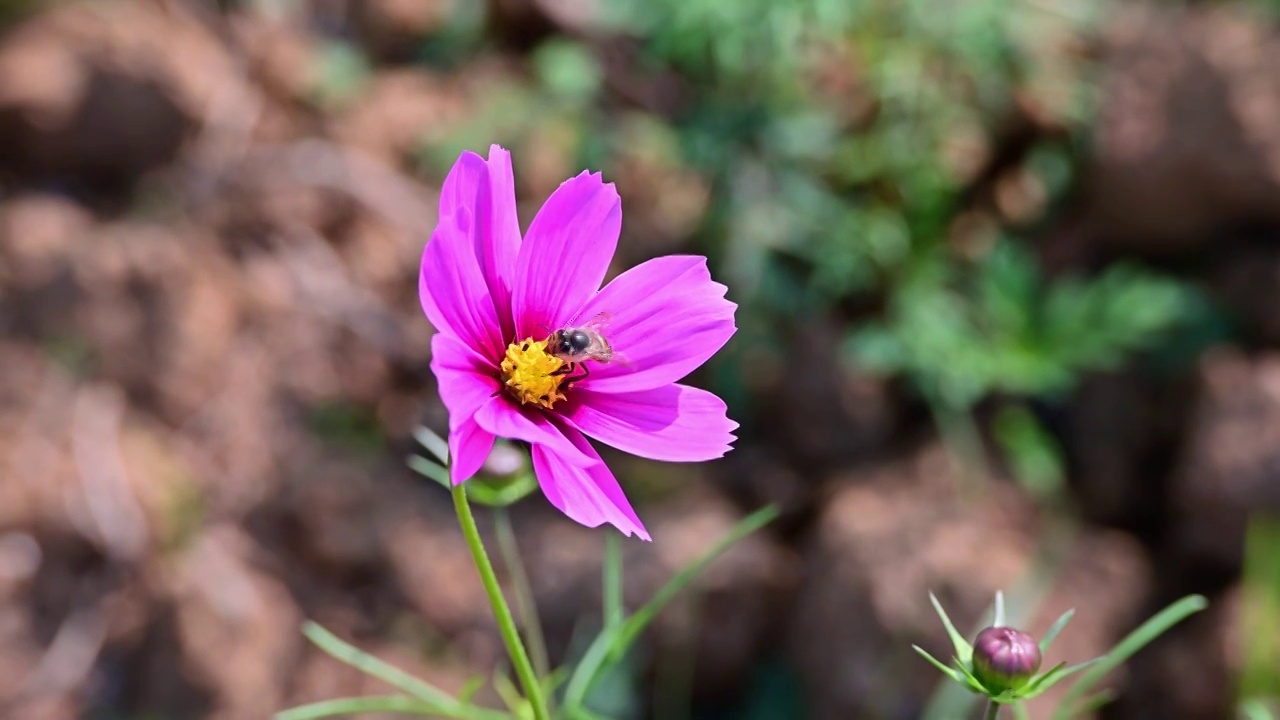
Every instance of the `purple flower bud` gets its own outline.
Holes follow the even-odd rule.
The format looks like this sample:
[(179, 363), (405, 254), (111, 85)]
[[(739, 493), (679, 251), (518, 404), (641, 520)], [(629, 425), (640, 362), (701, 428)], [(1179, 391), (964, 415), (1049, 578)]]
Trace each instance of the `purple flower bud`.
[(1027, 633), (1009, 627), (988, 627), (978, 634), (973, 644), (972, 670), (975, 676), (987, 689), (997, 693), (1007, 690), (1022, 688), (1039, 669), (1042, 659), (1038, 643)]

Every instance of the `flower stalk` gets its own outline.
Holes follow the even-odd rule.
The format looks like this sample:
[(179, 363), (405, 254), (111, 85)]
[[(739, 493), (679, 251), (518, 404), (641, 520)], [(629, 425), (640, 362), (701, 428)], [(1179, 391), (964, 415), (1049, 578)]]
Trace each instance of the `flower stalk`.
[(501, 635), (517, 675), (536, 720), (551, 720), (539, 681), (520, 637), (511, 611), (501, 590), (491, 562), (486, 552), (462, 485), (455, 485), (451, 490), (456, 513), (474, 563), (479, 573)]
[(538, 677), (550, 676), (551, 668), (536, 603), (528, 576), (521, 558), (510, 517), (504, 506), (493, 507), (495, 531), (500, 553), (509, 576), (515, 598), (516, 610), (524, 627), (534, 668)]

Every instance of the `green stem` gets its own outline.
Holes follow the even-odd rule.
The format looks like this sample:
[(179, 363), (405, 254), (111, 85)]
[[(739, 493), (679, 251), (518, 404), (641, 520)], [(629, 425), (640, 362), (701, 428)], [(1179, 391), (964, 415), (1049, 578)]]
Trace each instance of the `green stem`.
[(962, 500), (979, 500), (991, 475), (981, 433), (974, 419), (970, 408), (953, 407), (934, 401), (929, 403), (943, 443), (950, 455), (959, 480), (958, 485)]
[(451, 490), (455, 508), (462, 530), (490, 603), (503, 640), (536, 720), (551, 720), (539, 682), (520, 637), (511, 612), (502, 593), (491, 563), (486, 552), (462, 485), (455, 485)]
[(501, 556), (509, 574), (515, 598), (516, 608), (528, 640), (529, 650), (534, 668), (538, 677), (547, 677), (550, 673), (550, 664), (535, 598), (518, 547), (510, 519), (505, 507), (494, 507), (494, 513), (496, 536)]
[(989, 699), (984, 714), (984, 720), (997, 720), (1000, 705), (994, 701)]
[(603, 569), (603, 624), (607, 627), (621, 623), (624, 615), (623, 602), (622, 558), (621, 553), (620, 537), (616, 533), (608, 532), (605, 538), (606, 542)]

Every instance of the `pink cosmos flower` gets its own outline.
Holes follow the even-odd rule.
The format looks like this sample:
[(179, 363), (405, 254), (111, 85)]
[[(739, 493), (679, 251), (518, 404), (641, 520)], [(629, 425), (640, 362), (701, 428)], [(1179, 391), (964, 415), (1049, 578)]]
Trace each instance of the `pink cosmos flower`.
[[(441, 192), (438, 224), (423, 252), (419, 288), (424, 313), (439, 332), (432, 339), (432, 368), (448, 413), (452, 481), (458, 485), (476, 474), (498, 436), (529, 442), (537, 481), (548, 500), (571, 519), (592, 528), (607, 522), (626, 534), (650, 539), (616, 480), (586, 437), (639, 456), (664, 461), (702, 461), (722, 457), (729, 449), (737, 424), (727, 418), (725, 403), (713, 393), (677, 383), (721, 348), (735, 331), (735, 305), (724, 298), (726, 287), (712, 281), (703, 256), (667, 256), (642, 263), (600, 287), (615, 251), (621, 226), (621, 201), (613, 186), (587, 171), (561, 184), (545, 202), (522, 238), (518, 222), (509, 152), (494, 144), (487, 160), (471, 152), (463, 153), (446, 178)], [(602, 333), (616, 353), (616, 361), (569, 364), (549, 352), (546, 342), (554, 331), (587, 323), (603, 314), (610, 318)]]

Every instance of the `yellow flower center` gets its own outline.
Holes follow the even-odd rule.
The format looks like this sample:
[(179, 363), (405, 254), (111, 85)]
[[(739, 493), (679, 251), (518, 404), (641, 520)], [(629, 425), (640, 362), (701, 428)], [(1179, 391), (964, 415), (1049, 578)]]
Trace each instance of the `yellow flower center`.
[(529, 338), (520, 342), (509, 344), (501, 365), (504, 385), (512, 395), (522, 403), (532, 403), (550, 409), (556, 401), (564, 400), (565, 396), (560, 391), (560, 386), (566, 375), (559, 372), (564, 364), (562, 360), (547, 353), (546, 342)]

